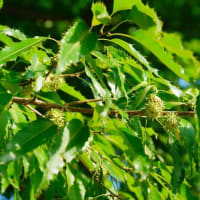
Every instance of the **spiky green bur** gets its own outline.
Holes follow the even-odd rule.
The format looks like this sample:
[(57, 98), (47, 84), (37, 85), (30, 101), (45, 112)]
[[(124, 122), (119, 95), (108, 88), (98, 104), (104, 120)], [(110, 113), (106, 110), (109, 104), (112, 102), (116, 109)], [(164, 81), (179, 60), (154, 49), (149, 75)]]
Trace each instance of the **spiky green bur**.
[(163, 102), (159, 97), (153, 94), (150, 94), (150, 95), (147, 100), (146, 111), (146, 113), (149, 118), (153, 118), (154, 119), (160, 117), (162, 115), (163, 107), (164, 107)]
[(62, 77), (51, 75), (49, 75), (45, 81), (44, 86), (47, 90), (54, 92), (57, 91), (64, 82), (64, 79)]
[(65, 116), (63, 111), (55, 108), (50, 109), (46, 114), (46, 118), (47, 117), (54, 123), (59, 127), (63, 127), (65, 124)]
[(179, 122), (179, 118), (178, 118), (177, 114), (176, 114), (172, 112), (168, 113), (165, 117), (164, 124), (167, 130), (172, 131), (176, 130), (178, 127)]

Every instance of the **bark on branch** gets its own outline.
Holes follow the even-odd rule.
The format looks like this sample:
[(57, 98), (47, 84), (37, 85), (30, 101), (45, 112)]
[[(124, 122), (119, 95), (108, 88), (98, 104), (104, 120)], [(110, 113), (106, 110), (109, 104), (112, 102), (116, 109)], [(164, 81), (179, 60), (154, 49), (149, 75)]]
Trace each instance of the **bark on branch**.
[[(65, 111), (78, 112), (84, 114), (93, 114), (94, 110), (91, 108), (84, 108), (72, 106), (73, 105), (77, 105), (79, 104), (92, 102), (103, 101), (103, 99), (92, 99), (84, 101), (76, 101), (76, 103), (74, 102), (63, 105), (58, 104), (54, 103), (46, 102), (38, 99), (34, 99), (18, 97), (13, 97), (12, 100), (13, 103), (16, 103), (24, 105), (34, 105), (38, 107), (43, 108), (47, 110), (54, 108), (59, 109)], [(177, 114), (179, 116), (194, 116), (196, 112), (192, 111), (163, 111), (162, 114), (163, 116), (169, 114), (167, 113), (173, 112)], [(126, 110), (128, 111), (123, 111), (125, 112), (130, 116), (135, 116), (146, 117), (146, 114), (144, 110)], [(115, 110), (111, 110), (109, 113), (109, 115), (115, 115), (120, 114)]]

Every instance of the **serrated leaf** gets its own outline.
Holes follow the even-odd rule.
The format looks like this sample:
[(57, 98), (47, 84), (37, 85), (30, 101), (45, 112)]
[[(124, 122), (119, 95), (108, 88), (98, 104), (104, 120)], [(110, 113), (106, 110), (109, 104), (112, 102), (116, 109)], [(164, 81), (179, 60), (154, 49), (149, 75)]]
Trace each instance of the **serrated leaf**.
[(113, 14), (119, 11), (126, 10), (130, 10), (133, 6), (134, 5), (139, 1), (137, 0), (114, 0), (113, 9)]
[(12, 29), (8, 27), (4, 26), (4, 28), (2, 27), (0, 28), (0, 32), (1, 32), (6, 35), (17, 39), (20, 40), (25, 40), (26, 38), (26, 36), (20, 31), (16, 29)]
[(93, 15), (92, 22), (92, 26), (98, 26), (96, 25), (104, 24), (104, 25), (108, 23), (110, 19), (110, 17), (108, 13), (105, 5), (101, 2), (95, 2), (97, 3), (93, 3), (92, 6), (92, 11)]
[(60, 56), (58, 62), (57, 69), (57, 73), (61, 73), (62, 72), (68, 68), (70, 64), (75, 63), (77, 63), (80, 59), (88, 54), (95, 48), (97, 40), (97, 37), (95, 33), (89, 32), (88, 26), (84, 22), (80, 20), (81, 21), (76, 22), (69, 30), (62, 39), (61, 42)]
[(33, 122), (23, 129), (16, 134), (7, 145), (6, 148), (0, 157), (0, 164), (4, 164), (12, 160), (15, 160), (19, 158), (28, 152), (45, 143), (56, 133), (57, 129), (57, 128), (53, 123), (48, 120), (44, 119), (40, 119)]
[(9, 61), (10, 61), (14, 60), (24, 52), (25, 52), (34, 46), (39, 44), (48, 38), (44, 37), (36, 37), (38, 38), (33, 38), (24, 40), (20, 42), (16, 42), (16, 43), (8, 47), (6, 47), (0, 51), (0, 65), (2, 65)]
[[(115, 44), (116, 44), (122, 48), (135, 58), (149, 70), (152, 72), (157, 73), (156, 70), (153, 69), (150, 65), (147, 59), (137, 50), (133, 47), (133, 45), (121, 39), (115, 38), (110, 40), (106, 39), (102, 39), (108, 41), (109, 41)], [(112, 35), (114, 35), (113, 33)]]
[(133, 21), (135, 23), (141, 28), (146, 30), (151, 28), (154, 33), (155, 31), (155, 35), (156, 34), (160, 33), (162, 29), (162, 23), (159, 19), (155, 11), (147, 5), (145, 5), (139, 0), (133, 7), (129, 14), (128, 19), (129, 20)]
[(165, 51), (164, 49), (158, 41), (150, 36), (149, 35), (148, 33), (142, 30), (137, 30), (133, 35), (119, 34), (112, 34), (115, 35), (126, 37), (134, 40), (141, 44), (145, 47), (157, 57), (163, 64), (175, 74), (179, 77), (189, 82), (189, 78), (187, 76), (184, 72), (184, 70), (179, 64), (175, 62), (172, 56), (169, 52)]

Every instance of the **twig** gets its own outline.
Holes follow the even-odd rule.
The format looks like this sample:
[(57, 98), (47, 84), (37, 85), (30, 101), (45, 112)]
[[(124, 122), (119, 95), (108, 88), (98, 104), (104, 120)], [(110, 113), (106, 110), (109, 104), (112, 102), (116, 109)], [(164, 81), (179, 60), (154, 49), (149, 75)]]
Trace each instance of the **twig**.
[[(90, 108), (86, 108), (74, 107), (70, 105), (62, 105), (54, 103), (51, 103), (36, 99), (32, 99), (19, 97), (13, 97), (12, 100), (13, 103), (17, 103), (25, 105), (33, 105), (49, 110), (47, 109), (56, 108), (65, 111), (77, 112), (85, 114), (93, 114), (94, 110)], [(164, 116), (168, 114), (169, 113), (173, 112), (179, 116), (193, 116), (195, 115), (195, 111), (163, 111), (162, 114)], [(146, 117), (146, 112), (143, 110), (131, 110), (125, 111), (129, 116), (135, 116)], [(112, 110), (107, 114), (111, 115), (114, 115), (119, 114), (118, 111), (114, 110)], [(94, 101), (94, 100), (95, 99), (91, 100)], [(83, 102), (85, 102), (84, 100)]]
[(45, 118), (45, 116), (43, 115), (38, 111), (31, 106), (30, 105), (26, 105), (27, 109), (28, 108), (35, 113), (40, 117)]
[(56, 76), (63, 77), (78, 77), (85, 73), (85, 70), (83, 70), (83, 71), (70, 74), (62, 74)]
[(52, 71), (57, 67), (57, 63), (55, 63), (48, 72), (46, 76), (46, 78), (52, 73), (50, 72), (54, 72)]

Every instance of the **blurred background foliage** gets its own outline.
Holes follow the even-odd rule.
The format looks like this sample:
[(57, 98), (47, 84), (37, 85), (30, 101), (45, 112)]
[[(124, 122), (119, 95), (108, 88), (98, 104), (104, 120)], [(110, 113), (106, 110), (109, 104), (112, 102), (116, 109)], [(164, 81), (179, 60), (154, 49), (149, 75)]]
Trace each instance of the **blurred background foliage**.
[[(50, 35), (55, 38), (60, 39), (62, 35), (72, 23), (72, 22), (78, 18), (83, 18), (89, 25), (92, 14), (90, 8), (92, 0), (36, 0), (7, 0), (4, 2), (4, 6), (0, 14), (0, 23), (5, 25), (9, 25), (10, 27), (19, 29), (23, 32), (29, 36), (42, 35)], [(199, 24), (200, 16), (200, 1), (198, 0), (143, 0), (143, 2), (147, 3), (156, 10), (161, 19), (164, 23), (164, 30), (168, 32), (179, 32), (180, 35), (185, 42), (185, 46), (193, 51), (196, 55), (200, 56), (200, 22)], [(112, 6), (112, 1), (108, 0), (103, 1), (107, 6), (111, 14)]]

